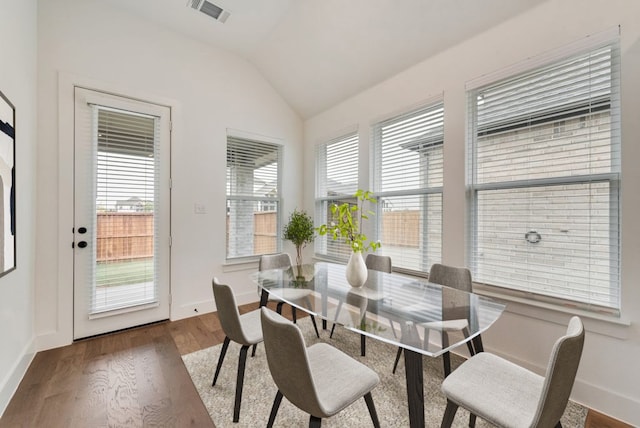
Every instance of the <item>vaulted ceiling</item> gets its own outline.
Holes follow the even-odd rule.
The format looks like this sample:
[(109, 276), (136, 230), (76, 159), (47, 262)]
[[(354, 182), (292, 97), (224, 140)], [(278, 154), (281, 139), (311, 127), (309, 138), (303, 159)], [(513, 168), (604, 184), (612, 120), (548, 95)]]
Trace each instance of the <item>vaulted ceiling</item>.
[(301, 117), (308, 118), (367, 88), (372, 86), (425, 59), (535, 6), (545, 0), (208, 0), (231, 14), (224, 24), (187, 5), (187, 0), (105, 0), (114, 6), (208, 44), (231, 51), (245, 58), (255, 66)]

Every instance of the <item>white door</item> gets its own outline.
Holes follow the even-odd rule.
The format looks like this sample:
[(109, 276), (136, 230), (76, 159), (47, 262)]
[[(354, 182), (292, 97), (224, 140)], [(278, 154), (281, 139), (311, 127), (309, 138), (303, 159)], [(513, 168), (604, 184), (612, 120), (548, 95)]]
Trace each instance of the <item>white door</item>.
[(74, 339), (82, 338), (169, 318), (170, 214), (170, 108), (76, 87), (75, 92), (74, 180)]

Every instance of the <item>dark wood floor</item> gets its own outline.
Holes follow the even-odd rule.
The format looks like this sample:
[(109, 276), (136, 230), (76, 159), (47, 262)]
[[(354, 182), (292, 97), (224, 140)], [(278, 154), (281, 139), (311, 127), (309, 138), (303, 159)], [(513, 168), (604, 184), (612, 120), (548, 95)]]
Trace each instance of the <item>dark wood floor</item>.
[[(192, 383), (180, 356), (221, 343), (224, 337), (216, 314), (206, 314), (200, 316), (174, 322), (165, 322), (80, 341), (68, 346), (38, 353), (32, 363), (0, 421), (0, 427), (90, 427), (107, 426), (210, 427), (214, 426)], [(611, 419), (597, 412), (590, 411), (585, 426), (589, 428), (625, 428), (630, 426)], [(241, 313), (257, 308), (257, 304), (241, 306)]]

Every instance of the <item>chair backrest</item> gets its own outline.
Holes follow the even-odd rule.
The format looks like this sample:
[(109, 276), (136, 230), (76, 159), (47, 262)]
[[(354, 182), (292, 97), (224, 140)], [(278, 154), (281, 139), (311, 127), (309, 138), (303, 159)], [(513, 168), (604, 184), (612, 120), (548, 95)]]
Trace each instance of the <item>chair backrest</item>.
[(470, 271), (466, 268), (449, 266), (440, 264), (433, 264), (430, 270), (428, 279), (430, 283), (438, 284), (468, 292), (472, 292), (472, 279)]
[(392, 273), (392, 262), (390, 256), (382, 256), (370, 253), (369, 252), (365, 260), (365, 264), (368, 269), (375, 270), (388, 273)]
[(557, 340), (552, 351), (547, 368), (542, 392), (536, 413), (533, 420), (532, 427), (538, 427), (555, 426), (564, 412), (570, 396), (581, 357), (585, 336), (584, 327), (579, 317), (573, 316), (570, 321), (565, 335)]
[(289, 254), (285, 253), (278, 253), (280, 254), (264, 255), (260, 257), (258, 270), (261, 271), (273, 269), (282, 269), (291, 267), (292, 263)]
[(245, 337), (240, 320), (240, 316), (234, 295), (230, 286), (220, 283), (218, 279), (214, 277), (212, 283), (213, 293), (219, 319), (223, 330), (225, 334), (231, 340), (243, 344), (247, 344), (248, 342)]
[(261, 318), (266, 356), (271, 375), (280, 392), (293, 404), (307, 413), (318, 415), (324, 413), (321, 409), (309, 365), (304, 339), (298, 327), (288, 320), (270, 309), (263, 307), (261, 311)]

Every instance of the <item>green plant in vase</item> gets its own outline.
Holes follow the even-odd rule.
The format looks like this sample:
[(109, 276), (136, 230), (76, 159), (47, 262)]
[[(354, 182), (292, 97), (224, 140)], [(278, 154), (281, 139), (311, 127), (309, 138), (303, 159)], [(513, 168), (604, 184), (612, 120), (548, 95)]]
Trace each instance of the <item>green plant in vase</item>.
[(283, 230), (283, 238), (292, 242), (296, 249), (296, 264), (298, 267), (298, 275), (302, 277), (302, 252), (306, 245), (314, 241), (315, 235), (315, 231), (312, 218), (303, 210), (299, 210), (295, 209), (291, 214), (288, 221)]
[(335, 240), (341, 240), (351, 248), (352, 252), (347, 268), (347, 279), (352, 286), (362, 286), (366, 280), (367, 274), (366, 266), (362, 257), (362, 253), (370, 250), (375, 251), (381, 246), (380, 242), (369, 240), (363, 232), (362, 228), (363, 222), (376, 213), (366, 208), (367, 204), (374, 204), (378, 202), (372, 195), (370, 191), (359, 190), (354, 194), (357, 204), (351, 204), (347, 202), (340, 204), (332, 204), (330, 208), (331, 210), (332, 218), (330, 223), (322, 225), (316, 229), (321, 237), (325, 235), (331, 236)]

